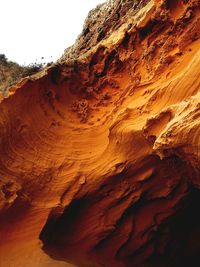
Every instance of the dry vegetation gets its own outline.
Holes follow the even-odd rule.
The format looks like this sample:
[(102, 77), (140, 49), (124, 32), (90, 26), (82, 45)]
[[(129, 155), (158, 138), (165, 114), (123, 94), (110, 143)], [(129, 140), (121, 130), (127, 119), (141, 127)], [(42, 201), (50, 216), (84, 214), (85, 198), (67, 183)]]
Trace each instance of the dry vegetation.
[(37, 63), (31, 64), (27, 66), (22, 66), (15, 62), (9, 61), (8, 60), (4, 54), (0, 54), (0, 95), (6, 95), (8, 91), (8, 88), (15, 83), (20, 79), (27, 76), (31, 75), (38, 72), (39, 71), (43, 68), (43, 65), (41, 63)]

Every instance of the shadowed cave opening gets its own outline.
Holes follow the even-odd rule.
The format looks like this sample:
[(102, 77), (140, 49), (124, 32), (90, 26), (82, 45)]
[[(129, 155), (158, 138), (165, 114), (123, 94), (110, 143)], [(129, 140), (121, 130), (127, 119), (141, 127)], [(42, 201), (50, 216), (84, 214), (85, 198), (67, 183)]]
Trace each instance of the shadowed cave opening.
[[(200, 215), (199, 211), (200, 201), (200, 190), (192, 188), (186, 197), (181, 201), (176, 209), (175, 215), (172, 216), (159, 226), (152, 239), (154, 247), (154, 251), (149, 258), (144, 257), (144, 262), (140, 262), (139, 265), (135, 264), (134, 266), (159, 267), (196, 267), (200, 266)], [(54, 258), (61, 260), (66, 259), (66, 251), (64, 247), (68, 242), (68, 235), (73, 235), (74, 227), (74, 223), (77, 224), (78, 219), (81, 218), (82, 213), (86, 212), (90, 204), (87, 199), (80, 199), (72, 202), (72, 203), (64, 212), (61, 216), (55, 215), (52, 214), (49, 218), (40, 235), (40, 238), (43, 243), (45, 252)], [(125, 259), (125, 266), (131, 266), (131, 263), (134, 263), (135, 255), (137, 259), (137, 254), (143, 253), (141, 247), (141, 251), (134, 252)], [(77, 247), (77, 251), (82, 248)], [(73, 261), (71, 258), (69, 261)]]
[(154, 254), (150, 257), (147, 263), (147, 266), (164, 267), (196, 267), (200, 266), (200, 215), (199, 211), (200, 199), (200, 189), (192, 188), (189, 193), (187, 197), (180, 203), (174, 216), (169, 218), (165, 223), (159, 226), (157, 233), (155, 236), (155, 250)]

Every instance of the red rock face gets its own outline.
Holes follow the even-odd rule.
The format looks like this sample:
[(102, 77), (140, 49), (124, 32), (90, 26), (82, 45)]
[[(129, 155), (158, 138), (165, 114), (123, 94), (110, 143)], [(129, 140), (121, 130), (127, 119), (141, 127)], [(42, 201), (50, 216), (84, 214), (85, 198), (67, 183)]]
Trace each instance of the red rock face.
[(15, 267), (21, 266), (44, 267), (70, 266), (67, 262), (76, 266), (137, 267), (184, 267), (200, 265), (200, 218), (198, 211), (200, 200), (200, 100), (200, 1), (127, 1), (110, 1), (90, 13), (81, 35), (74, 46), (66, 51), (61, 60), (41, 73), (23, 80), (10, 90), (10, 95), (0, 102), (0, 190), (0, 265)]

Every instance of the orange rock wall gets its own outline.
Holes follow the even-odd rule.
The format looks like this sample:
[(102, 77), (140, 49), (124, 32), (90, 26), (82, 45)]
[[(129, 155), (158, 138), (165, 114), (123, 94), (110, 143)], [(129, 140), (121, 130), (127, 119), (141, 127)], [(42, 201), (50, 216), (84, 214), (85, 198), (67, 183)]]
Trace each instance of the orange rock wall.
[(38, 75), (26, 78), (10, 90), (10, 96), (0, 102), (0, 237), (0, 266), (22, 267), (71, 266), (69, 262), (77, 266), (136, 267), (163, 267), (192, 266), (193, 262), (199, 262), (200, 217), (197, 212), (200, 199), (200, 136), (200, 14), (200, 1), (171, 1), (147, 1), (131, 16), (123, 15), (118, 27), (112, 28), (110, 33), (99, 41), (93, 40), (84, 47), (84, 32), (77, 42), (78, 46), (66, 51), (61, 60)]

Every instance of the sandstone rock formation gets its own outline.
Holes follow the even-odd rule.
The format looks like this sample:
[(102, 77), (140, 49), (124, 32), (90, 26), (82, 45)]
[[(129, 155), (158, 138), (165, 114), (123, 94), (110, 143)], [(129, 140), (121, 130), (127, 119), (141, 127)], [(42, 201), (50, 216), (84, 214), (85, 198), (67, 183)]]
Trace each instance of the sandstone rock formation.
[(137, 267), (159, 267), (200, 266), (200, 216), (198, 211), (200, 202), (200, 11), (200, 0), (153, 0), (149, 1), (111, 0), (107, 3), (99, 6), (89, 14), (82, 33), (73, 47), (69, 48), (58, 62), (41, 73), (23, 80), (10, 90), (10, 95), (2, 100), (0, 104), (0, 240), (0, 266), (22, 267), (68, 266), (67, 262), (76, 266)]

